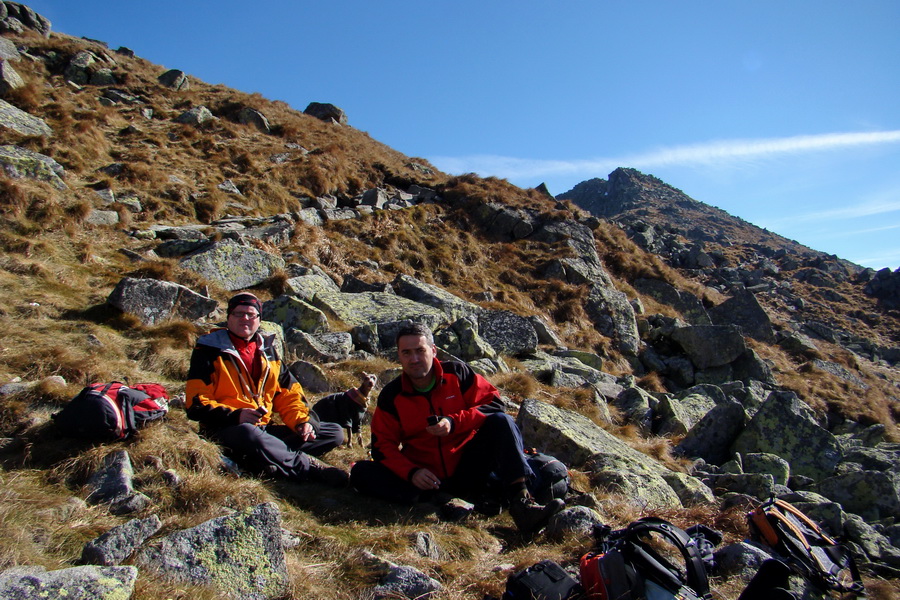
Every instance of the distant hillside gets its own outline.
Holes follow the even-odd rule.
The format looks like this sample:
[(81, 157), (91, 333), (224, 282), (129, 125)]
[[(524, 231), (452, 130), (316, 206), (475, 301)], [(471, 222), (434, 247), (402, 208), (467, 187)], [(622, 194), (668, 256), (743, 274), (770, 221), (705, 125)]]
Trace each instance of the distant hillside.
[[(657, 226), (696, 242), (710, 242), (722, 246), (741, 245), (753, 247), (762, 252), (786, 252), (796, 257), (837, 259), (754, 225), (713, 206), (692, 199), (688, 195), (653, 176), (644, 174), (634, 169), (620, 168), (612, 172), (606, 180), (597, 178), (579, 183), (572, 189), (557, 196), (558, 200), (568, 200), (592, 214), (622, 224), (628, 224), (640, 221)], [(863, 268), (848, 261), (842, 261), (854, 273)]]

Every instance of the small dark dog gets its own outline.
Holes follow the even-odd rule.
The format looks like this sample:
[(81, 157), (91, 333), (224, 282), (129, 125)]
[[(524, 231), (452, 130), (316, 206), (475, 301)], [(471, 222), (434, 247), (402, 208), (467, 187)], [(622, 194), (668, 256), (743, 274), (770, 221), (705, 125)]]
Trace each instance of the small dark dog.
[(346, 432), (346, 442), (348, 446), (352, 446), (352, 436), (356, 435), (357, 443), (362, 445), (361, 425), (367, 412), (368, 395), (375, 383), (376, 377), (363, 372), (360, 387), (323, 397), (311, 408), (320, 421), (336, 423), (342, 426)]

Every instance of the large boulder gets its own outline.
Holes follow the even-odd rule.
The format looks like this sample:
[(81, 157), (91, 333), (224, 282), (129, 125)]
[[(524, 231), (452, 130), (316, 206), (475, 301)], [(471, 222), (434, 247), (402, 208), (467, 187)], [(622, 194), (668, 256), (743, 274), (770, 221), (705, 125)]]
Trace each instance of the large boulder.
[(622, 353), (628, 356), (637, 356), (640, 345), (640, 340), (636, 322), (634, 310), (626, 295), (612, 287), (606, 287), (597, 285), (592, 288), (585, 303), (585, 311), (600, 333), (617, 341), (619, 349)]
[(533, 399), (528, 399), (521, 405), (517, 420), (527, 446), (532, 446), (554, 456), (570, 467), (586, 469), (595, 484), (647, 506), (659, 508), (683, 506), (681, 500), (673, 488), (666, 482), (664, 475), (668, 470), (657, 461), (633, 449), (583, 416)]
[(691, 293), (677, 290), (674, 286), (662, 280), (645, 278), (638, 278), (633, 283), (633, 287), (642, 294), (650, 296), (659, 302), (671, 306), (681, 313), (685, 320), (692, 325), (708, 325), (712, 323), (708, 314), (701, 301)]
[(753, 293), (745, 288), (740, 288), (734, 292), (733, 296), (719, 305), (709, 310), (709, 315), (715, 325), (737, 325), (746, 336), (767, 343), (772, 343), (776, 340), (771, 321), (768, 315), (762, 307)]
[(327, 103), (311, 102), (303, 112), (306, 114), (327, 122), (333, 121), (341, 125), (347, 125), (348, 121), (346, 114), (343, 110), (333, 104)]
[(196, 320), (207, 316), (217, 308), (216, 300), (199, 294), (180, 284), (152, 279), (139, 279), (127, 277), (119, 282), (109, 296), (106, 302), (125, 312), (137, 316), (144, 325), (154, 325), (167, 320), (174, 319)]
[(285, 263), (282, 258), (258, 249), (240, 245), (231, 240), (224, 240), (212, 244), (182, 259), (179, 264), (184, 268), (194, 271), (205, 278), (217, 282), (226, 290), (233, 291), (252, 287), (261, 283), (271, 276), (274, 272), (283, 268)]
[(413, 301), (439, 309), (446, 314), (448, 322), (473, 314), (478, 314), (482, 309), (477, 305), (452, 294), (436, 286), (422, 282), (412, 277), (399, 273), (391, 284), (396, 294)]
[[(376, 292), (344, 293), (321, 290), (311, 299), (311, 303), (328, 314), (332, 314), (345, 323), (351, 326), (363, 326), (407, 320), (412, 320), (424, 323), (433, 329), (448, 321), (445, 311), (392, 294)], [(389, 345), (393, 345), (392, 339)]]
[(308, 333), (316, 333), (328, 331), (329, 325), (327, 316), (319, 309), (296, 296), (284, 294), (262, 304), (262, 319), (280, 324), (284, 330), (296, 329)]
[(538, 339), (536, 331), (528, 318), (517, 315), (511, 311), (483, 310), (478, 315), (478, 329), (482, 338), (497, 352), (513, 355), (517, 355), (536, 351), (538, 344)]
[(281, 516), (275, 503), (264, 503), (245, 511), (211, 520), (189, 529), (177, 531), (141, 551), (136, 560), (137, 564), (171, 580), (217, 588), (223, 596), (237, 600), (272, 600), (283, 597), (287, 593), (288, 577), (282, 541)]
[(867, 521), (875, 521), (900, 518), (900, 476), (894, 471), (858, 470), (836, 475), (819, 482), (815, 489), (824, 496), (840, 504), (845, 510), (859, 515)]
[(772, 392), (733, 444), (732, 451), (742, 453), (765, 452), (779, 455), (790, 463), (792, 473), (806, 476), (818, 480), (831, 476), (844, 456), (839, 443), (834, 435), (819, 425), (812, 410), (792, 392)]
[(732, 326), (701, 325), (676, 328), (671, 335), (671, 339), (678, 343), (698, 369), (705, 369), (729, 364), (745, 353), (747, 349), (746, 344), (739, 330)]
[(553, 244), (561, 242), (574, 256), (557, 259), (547, 266), (545, 275), (555, 277), (576, 284), (586, 284), (609, 288), (613, 287), (612, 279), (603, 266), (596, 249), (596, 242), (592, 231), (584, 224), (571, 220), (553, 221), (544, 223), (529, 239)]
[(743, 406), (739, 402), (730, 399), (725, 402), (717, 405), (710, 410), (691, 428), (676, 447), (676, 453), (693, 458), (701, 458), (712, 464), (720, 465), (731, 458), (729, 449), (737, 437), (743, 430), (747, 421), (747, 414)]
[[(65, 174), (64, 168), (52, 158), (17, 146), (7, 145), (0, 147), (0, 167), (10, 178), (28, 178), (46, 182), (60, 190), (69, 189), (61, 177)], [(0, 120), (4, 119), (0, 114)]]

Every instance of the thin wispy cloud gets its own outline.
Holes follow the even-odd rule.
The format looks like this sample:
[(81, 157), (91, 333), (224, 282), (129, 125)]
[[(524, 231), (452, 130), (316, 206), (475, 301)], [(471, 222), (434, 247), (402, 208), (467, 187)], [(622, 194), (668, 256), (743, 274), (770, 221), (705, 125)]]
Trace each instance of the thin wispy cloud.
[[(836, 221), (844, 222), (853, 219), (883, 215), (900, 211), (900, 188), (893, 187), (879, 192), (862, 201), (838, 207), (798, 214), (793, 214), (779, 218), (768, 220), (767, 226), (777, 228), (783, 225), (791, 224)], [(891, 224), (871, 229), (859, 230), (858, 233), (867, 233), (900, 227), (900, 225)], [(850, 232), (844, 232), (844, 236)]]
[(543, 160), (491, 155), (475, 155), (459, 157), (437, 156), (428, 159), (440, 169), (452, 173), (474, 172), (484, 176), (495, 176), (512, 179), (569, 175), (581, 173), (587, 174), (606, 173), (620, 166), (625, 166), (643, 169), (677, 166), (703, 166), (732, 165), (743, 161), (773, 158), (790, 154), (798, 154), (870, 146), (900, 143), (900, 130), (810, 135), (779, 138), (727, 140), (657, 149), (642, 153), (614, 157), (574, 160)]

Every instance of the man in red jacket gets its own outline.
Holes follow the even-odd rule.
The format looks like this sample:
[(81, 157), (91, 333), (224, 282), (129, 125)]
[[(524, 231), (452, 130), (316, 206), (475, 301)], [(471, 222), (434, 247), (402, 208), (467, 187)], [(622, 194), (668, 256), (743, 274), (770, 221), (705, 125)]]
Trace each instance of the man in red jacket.
[(403, 373), (384, 387), (379, 396), (371, 425), (373, 461), (360, 461), (351, 469), (351, 484), (362, 493), (391, 501), (411, 502), (434, 495), (438, 492), (469, 497), (485, 493), (491, 480), (498, 480), (516, 527), (527, 533), (535, 532), (544, 526), (549, 518), (565, 505), (556, 498), (546, 505), (537, 504), (527, 490), (526, 482), (532, 473), (525, 458), (521, 433), (511, 417), (502, 412), (499, 393), (494, 386), (464, 363), (453, 361), (441, 362), (435, 357), (437, 350), (430, 330), (420, 323), (399, 330), (396, 346)]

